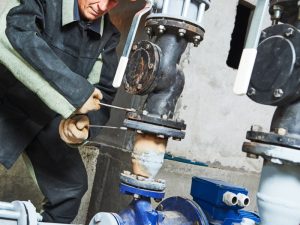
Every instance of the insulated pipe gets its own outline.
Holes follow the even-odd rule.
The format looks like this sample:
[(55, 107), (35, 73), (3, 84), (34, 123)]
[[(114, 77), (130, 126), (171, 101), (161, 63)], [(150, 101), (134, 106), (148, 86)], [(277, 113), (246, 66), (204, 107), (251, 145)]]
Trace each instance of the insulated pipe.
[(162, 166), (164, 159), (165, 152), (166, 150), (167, 140), (162, 138), (156, 137), (155, 135), (141, 134), (137, 134), (135, 138), (135, 142), (132, 157), (133, 172), (134, 174), (149, 178), (154, 178), (157, 174)]
[(144, 109), (150, 113), (161, 117), (166, 115), (168, 119), (169, 118), (173, 118), (175, 107), (178, 99), (182, 93), (185, 81), (183, 73), (178, 64), (182, 55), (185, 50), (187, 46), (187, 42), (184, 38), (180, 38), (176, 35), (172, 34), (165, 34), (157, 39), (156, 43), (161, 49), (162, 55), (160, 65), (161, 76), (157, 85), (153, 92), (149, 94), (145, 104)]
[[(277, 164), (267, 159), (265, 159), (262, 171), (259, 189), (257, 196), (257, 200), (259, 211), (262, 221), (261, 225), (280, 225), (284, 224), (291, 225), (300, 225), (300, 197), (299, 193), (300, 187), (300, 168), (298, 164), (289, 163)], [(277, 129), (283, 129), (286, 131), (281, 135), (296, 136), (296, 137), (300, 135), (300, 100), (290, 105), (278, 107), (274, 114), (271, 125), (271, 130), (273, 132)]]
[(259, 211), (260, 216), (262, 221), (260, 225), (300, 225), (300, 197), (299, 193), (300, 187), (300, 170), (298, 165), (282, 165), (273, 163), (265, 159), (264, 165), (262, 171), (259, 189), (257, 196), (257, 200)]

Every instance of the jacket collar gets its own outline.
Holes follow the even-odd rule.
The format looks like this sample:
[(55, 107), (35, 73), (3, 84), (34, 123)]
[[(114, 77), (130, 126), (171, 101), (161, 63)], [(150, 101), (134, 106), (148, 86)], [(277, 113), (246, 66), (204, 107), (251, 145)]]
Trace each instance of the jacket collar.
[[(64, 26), (71, 23), (76, 21), (80, 21), (80, 16), (78, 6), (78, 0), (62, 0), (62, 26)], [(91, 21), (89, 28), (91, 30), (101, 35), (102, 36), (103, 35), (104, 23), (104, 18), (102, 17), (92, 22)]]

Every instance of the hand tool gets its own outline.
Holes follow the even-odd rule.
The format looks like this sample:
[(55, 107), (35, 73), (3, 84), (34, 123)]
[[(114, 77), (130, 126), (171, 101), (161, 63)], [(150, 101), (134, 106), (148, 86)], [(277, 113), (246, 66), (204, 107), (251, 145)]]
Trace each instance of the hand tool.
[(129, 112), (136, 112), (137, 110), (133, 108), (126, 108), (112, 105), (100, 102), (99, 104), (102, 106), (108, 107), (116, 109), (123, 110)]

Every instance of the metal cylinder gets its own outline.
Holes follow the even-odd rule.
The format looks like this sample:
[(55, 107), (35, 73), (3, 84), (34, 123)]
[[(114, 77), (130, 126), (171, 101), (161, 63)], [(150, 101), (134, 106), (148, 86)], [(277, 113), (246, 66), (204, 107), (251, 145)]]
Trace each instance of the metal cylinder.
[(203, 23), (203, 19), (205, 11), (206, 6), (205, 3), (201, 3), (199, 9), (197, 17), (197, 22), (200, 26), (204, 26), (202, 25)]
[(200, 26), (202, 22), (204, 13), (209, 7), (210, 3), (210, 0), (173, 0), (172, 1), (168, 0), (163, 0), (163, 4), (162, 9), (158, 8), (151, 13), (149, 17), (163, 17), (172, 18), (176, 20), (187, 21), (193, 24), (199, 25)]

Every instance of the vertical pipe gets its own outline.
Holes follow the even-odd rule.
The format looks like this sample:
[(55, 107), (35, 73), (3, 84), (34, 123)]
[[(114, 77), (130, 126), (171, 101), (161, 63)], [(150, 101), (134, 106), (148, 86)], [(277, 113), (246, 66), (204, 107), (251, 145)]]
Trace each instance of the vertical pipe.
[(202, 26), (204, 14), (205, 12), (206, 5), (205, 3), (201, 3), (198, 11), (197, 19), (197, 23), (201, 26)]
[(169, 4), (170, 0), (164, 0), (163, 8), (162, 12), (163, 14), (167, 14), (168, 12)]
[(183, 17), (187, 17), (188, 12), (190, 5), (191, 0), (185, 0), (184, 3), (182, 12), (181, 16)]
[(276, 164), (269, 161), (265, 159), (264, 165), (262, 171), (259, 189), (257, 196), (257, 200), (259, 211), (260, 216), (262, 221), (260, 225), (299, 225), (300, 221), (300, 197), (299, 193), (300, 187), (300, 172), (299, 165), (295, 165), (289, 164), (286, 165), (282, 164)]

